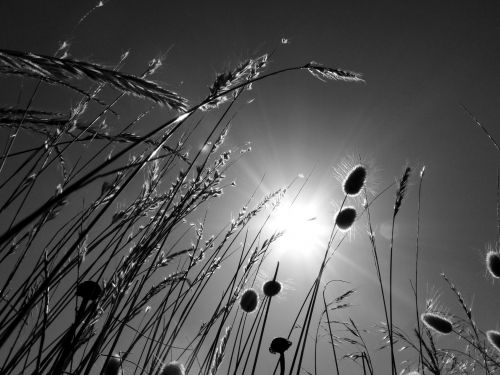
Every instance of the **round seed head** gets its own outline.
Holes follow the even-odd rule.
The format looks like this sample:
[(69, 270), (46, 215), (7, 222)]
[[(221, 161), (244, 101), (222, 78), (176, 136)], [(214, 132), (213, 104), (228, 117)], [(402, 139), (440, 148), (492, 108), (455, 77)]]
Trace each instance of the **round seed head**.
[(271, 297), (275, 296), (281, 292), (282, 286), (278, 281), (274, 280), (270, 280), (266, 282), (265, 282), (263, 286), (263, 292), (266, 296)]
[(185, 370), (184, 365), (176, 361), (174, 361), (167, 364), (165, 364), (161, 367), (160, 371), (160, 375), (185, 375)]
[(421, 321), (430, 329), (438, 333), (443, 334), (447, 334), (451, 333), (453, 329), (452, 322), (447, 318), (439, 314), (428, 312), (421, 315)]
[(487, 254), (486, 258), (486, 262), (487, 268), (489, 272), (493, 278), (500, 278), (500, 255), (498, 252), (494, 251), (489, 251)]
[(359, 194), (364, 185), (366, 181), (367, 174), (367, 170), (365, 166), (359, 164), (352, 168), (343, 182), (343, 190), (346, 195), (351, 196), (355, 196)]
[(258, 296), (257, 292), (253, 289), (249, 289), (245, 290), (241, 297), (240, 302), (240, 306), (242, 310), (248, 313), (254, 312), (258, 305)]
[(90, 280), (78, 284), (76, 291), (76, 295), (88, 300), (95, 301), (100, 295), (102, 291), (98, 283)]
[(345, 207), (339, 212), (338, 213), (335, 220), (335, 223), (340, 230), (345, 231), (349, 230), (354, 222), (356, 218), (357, 214), (355, 208), (351, 207)]
[(102, 372), (103, 375), (120, 375), (123, 373), (122, 368), (122, 363), (121, 358), (118, 354), (114, 354), (110, 357), (108, 357), (104, 365)]
[(500, 351), (500, 331), (490, 330), (486, 332), (486, 334), (487, 338), (491, 345), (498, 351)]
[(278, 337), (273, 339), (269, 348), (269, 351), (273, 354), (279, 353), (280, 354), (284, 353), (292, 344), (292, 342), (285, 338), (281, 337)]

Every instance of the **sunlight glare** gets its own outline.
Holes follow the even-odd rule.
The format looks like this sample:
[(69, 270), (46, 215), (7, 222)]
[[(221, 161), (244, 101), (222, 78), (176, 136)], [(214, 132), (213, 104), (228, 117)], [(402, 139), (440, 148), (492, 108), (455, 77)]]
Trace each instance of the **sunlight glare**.
[(303, 204), (296, 202), (291, 206), (284, 201), (271, 216), (271, 227), (279, 231), (284, 231), (283, 236), (277, 241), (279, 253), (285, 252), (289, 255), (299, 256), (301, 258), (306, 258), (315, 252), (318, 246), (324, 245), (328, 234), (328, 228), (317, 215), (320, 211), (313, 203)]

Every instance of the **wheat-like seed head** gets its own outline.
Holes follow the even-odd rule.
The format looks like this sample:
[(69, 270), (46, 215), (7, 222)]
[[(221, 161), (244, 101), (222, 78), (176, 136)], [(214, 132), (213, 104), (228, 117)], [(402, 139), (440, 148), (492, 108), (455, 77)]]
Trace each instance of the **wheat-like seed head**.
[(399, 211), (400, 207), (401, 207), (402, 201), (406, 193), (409, 179), (411, 171), (411, 167), (406, 167), (404, 172), (403, 175), (399, 181), (398, 186), (398, 190), (396, 194), (396, 199), (394, 207), (394, 216), (396, 216)]
[(305, 68), (316, 78), (322, 81), (333, 80), (340, 80), (350, 82), (365, 82), (361, 77), (361, 73), (354, 72), (340, 69), (336, 68), (330, 68), (313, 61), (307, 64), (306, 64)]
[(80, 79), (85, 77), (99, 83), (108, 84), (125, 93), (131, 94), (143, 98), (147, 98), (160, 104), (164, 104), (183, 113), (187, 108), (187, 100), (174, 92), (165, 89), (150, 81), (134, 76), (107, 69), (99, 65), (81, 61), (53, 57), (16, 51), (0, 49), (0, 73), (32, 76), (43, 79), (59, 80), (65, 82), (69, 79)]

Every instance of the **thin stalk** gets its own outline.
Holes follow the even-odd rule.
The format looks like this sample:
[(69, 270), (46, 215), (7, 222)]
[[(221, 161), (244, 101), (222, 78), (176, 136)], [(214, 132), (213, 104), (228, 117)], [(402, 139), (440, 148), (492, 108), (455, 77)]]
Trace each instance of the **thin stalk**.
[(341, 374), (339, 372), (339, 371), (337, 355), (334, 342), (330, 321), (328, 310), (328, 307), (326, 301), (325, 294), (325, 290), (323, 290), (323, 299), (325, 311), (327, 319), (327, 323), (329, 334), (330, 337), (334, 360), (336, 372), (337, 375)]
[[(254, 361), (252, 369), (251, 375), (255, 374), (256, 367), (258, 360), (261, 345), (265, 328), (271, 303), (272, 297), (268, 297), (268, 301), (265, 314), (264, 319), (261, 330), (260, 336), (257, 347)], [(279, 267), (279, 262), (278, 262), (276, 267), (275, 272), (273, 279), (273, 281), (276, 281), (277, 276)]]
[[(420, 319), (420, 315), (418, 305), (418, 270), (419, 248), (420, 228), (421, 206), (421, 195), (423, 178), (425, 170), (425, 166), (421, 168), (420, 176), (418, 194), (417, 222), (416, 245), (415, 270), (415, 285), (414, 289), (415, 301), (415, 309), (416, 313), (417, 329), (420, 336), (421, 332)], [(419, 355), (418, 370), (423, 372), (423, 353), (422, 344), (419, 339)]]
[(393, 269), (393, 254), (394, 232), (394, 227), (396, 214), (393, 214), (392, 221), (391, 232), (390, 249), (389, 272), (389, 333), (390, 347), (391, 355), (392, 371), (393, 375), (396, 375), (397, 372), (395, 366), (394, 346), (393, 329), (393, 304), (392, 291)]

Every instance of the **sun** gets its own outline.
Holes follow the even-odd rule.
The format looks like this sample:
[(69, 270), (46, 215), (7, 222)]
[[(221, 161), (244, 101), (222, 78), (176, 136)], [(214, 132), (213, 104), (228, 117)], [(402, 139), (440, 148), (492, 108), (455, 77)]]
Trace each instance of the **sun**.
[(270, 221), (270, 227), (278, 231), (283, 231), (283, 235), (277, 242), (277, 249), (280, 254), (286, 253), (289, 256), (303, 258), (307, 258), (316, 252), (318, 246), (325, 245), (328, 236), (329, 228), (318, 214), (322, 212), (317, 203), (313, 202), (305, 203), (295, 202), (292, 204), (284, 202), (272, 213)]

